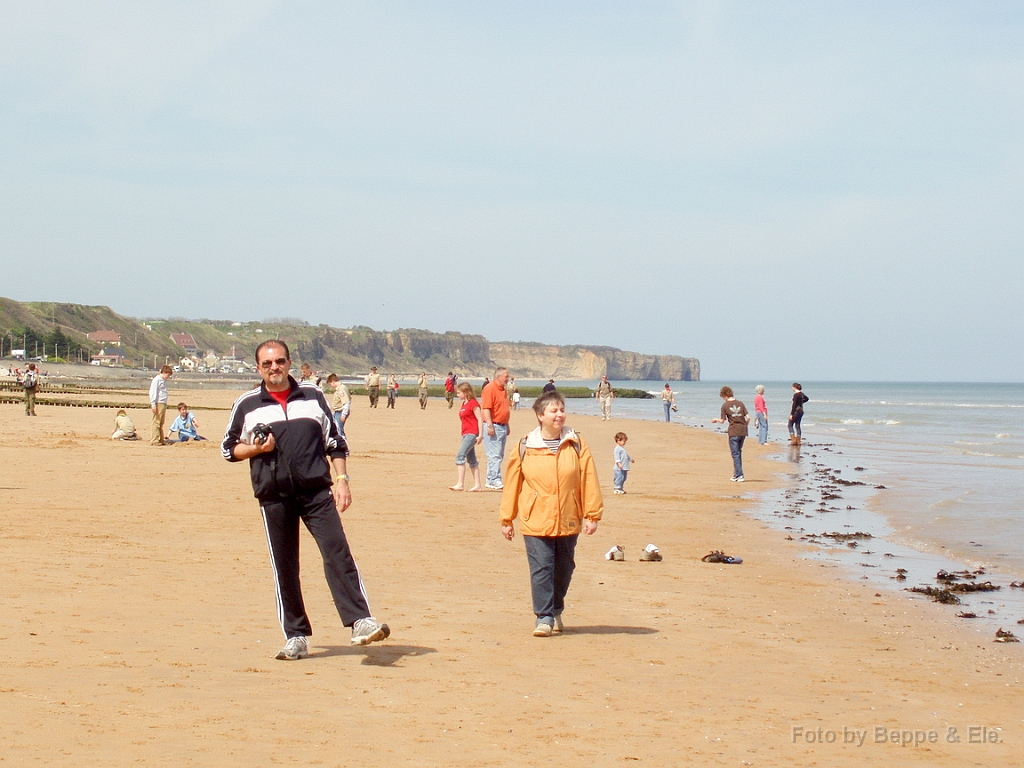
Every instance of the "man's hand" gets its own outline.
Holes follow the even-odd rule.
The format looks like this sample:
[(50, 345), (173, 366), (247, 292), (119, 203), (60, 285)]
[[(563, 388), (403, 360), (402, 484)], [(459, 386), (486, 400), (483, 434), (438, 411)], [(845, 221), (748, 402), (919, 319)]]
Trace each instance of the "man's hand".
[(512, 524), (508, 525), (503, 525), (501, 529), (503, 537), (508, 541), (512, 541), (514, 537), (514, 528)]
[(333, 493), (336, 506), (339, 513), (343, 512), (352, 504), (352, 497), (348, 481), (339, 478), (336, 482), (333, 488)]
[(597, 531), (598, 527), (598, 521), (589, 519), (584, 519), (584, 526), (583, 526), (585, 535), (593, 535)]

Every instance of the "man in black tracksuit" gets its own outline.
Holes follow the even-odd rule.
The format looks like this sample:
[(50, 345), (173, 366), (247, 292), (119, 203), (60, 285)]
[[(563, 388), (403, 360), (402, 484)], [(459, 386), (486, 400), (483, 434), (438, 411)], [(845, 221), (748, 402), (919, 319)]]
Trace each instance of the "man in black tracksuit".
[[(276, 655), (278, 659), (298, 659), (308, 656), (307, 637), (313, 633), (304, 607), (299, 578), (299, 522), (301, 518), (316, 541), (322, 555), (326, 578), (343, 625), (352, 627), (352, 644), (363, 645), (389, 637), (390, 629), (372, 618), (357, 566), (351, 554), (339, 515), (352, 503), (346, 467), (347, 441), (339, 434), (326, 399), (314, 384), (298, 384), (289, 374), (291, 363), (288, 346), (280, 340), (262, 342), (256, 350), (256, 362), (264, 384), (240, 396), (233, 407), (222, 446), (223, 457), (230, 461), (249, 460), (252, 486), (261, 506), (275, 578), (279, 617), (287, 645)], [(337, 476), (332, 491), (332, 464)], [(269, 435), (259, 437), (264, 428), (269, 426)]]

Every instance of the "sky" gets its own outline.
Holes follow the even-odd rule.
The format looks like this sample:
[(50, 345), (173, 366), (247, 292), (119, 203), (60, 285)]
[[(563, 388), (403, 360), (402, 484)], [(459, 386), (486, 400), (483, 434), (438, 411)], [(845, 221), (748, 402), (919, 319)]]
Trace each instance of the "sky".
[(698, 357), (707, 380), (1024, 381), (1024, 358), (1013, 343), (1024, 332), (1024, 5), (1016, 2), (827, 2), (273, 2), (261, 1), (33, 3), (0, 0), (0, 295), (19, 300), (103, 304), (127, 316), (251, 320), (295, 316), (316, 324), (480, 333), (490, 339), (613, 346), (637, 352)]

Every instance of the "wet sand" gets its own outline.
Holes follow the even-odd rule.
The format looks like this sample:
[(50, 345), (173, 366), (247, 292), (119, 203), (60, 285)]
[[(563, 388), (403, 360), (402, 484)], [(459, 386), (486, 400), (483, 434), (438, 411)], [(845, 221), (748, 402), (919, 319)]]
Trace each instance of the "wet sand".
[[(171, 379), (171, 400), (189, 399), (210, 442), (153, 449), (148, 444), (148, 410), (131, 411), (144, 439), (136, 443), (111, 442), (113, 410), (41, 407), (31, 420), (15, 405), (0, 405), (5, 580), (0, 599), (0, 729), (5, 736), (0, 765), (348, 765), (363, 761), (425, 765), (503, 765), (528, 761), (569, 765), (851, 765), (904, 763), (937, 766), (1020, 764), (1022, 645), (995, 643), (957, 624), (946, 608), (848, 580), (833, 567), (803, 559), (804, 546), (742, 513), (780, 470), (752, 440), (745, 449), (746, 484), (734, 485), (725, 437), (656, 422), (570, 418), (592, 446), (605, 492), (606, 516), (596, 536), (581, 540), (561, 638), (533, 639), (525, 557), (519, 537), (511, 545), (500, 537), (497, 493), (451, 493), (458, 437), (457, 416), (436, 399), (422, 412), (413, 399), (399, 399), (397, 410), (371, 410), (358, 398), (350, 425), (354, 506), (342, 516), (377, 617), (392, 625), (392, 640), (354, 649), (331, 604), (314, 543), (303, 534), (305, 595), (314, 630), (310, 658), (296, 663), (272, 659), (281, 642), (265, 539), (245, 467), (221, 460), (218, 443), (227, 414), (234, 392), (176, 391)], [(623, 497), (610, 494), (612, 434), (627, 431), (636, 461)], [(699, 558), (714, 548), (746, 559), (741, 566), (704, 564)], [(662, 548), (663, 563), (639, 563), (639, 551), (650, 542)], [(531, 411), (513, 414), (514, 438), (534, 425)], [(615, 543), (626, 547), (626, 562), (610, 564), (602, 556)], [(893, 746), (890, 730), (905, 731), (918, 745)]]

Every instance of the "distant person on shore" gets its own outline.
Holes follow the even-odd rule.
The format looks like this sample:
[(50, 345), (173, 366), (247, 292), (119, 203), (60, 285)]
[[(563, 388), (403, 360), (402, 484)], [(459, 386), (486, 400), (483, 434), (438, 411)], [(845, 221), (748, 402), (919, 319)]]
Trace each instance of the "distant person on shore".
[(612, 402), (615, 396), (614, 391), (605, 374), (602, 378), (595, 391), (595, 399), (600, 403), (602, 418), (604, 420), (610, 420)]
[(188, 442), (190, 439), (194, 441), (203, 441), (207, 439), (199, 435), (197, 431), (198, 425), (194, 415), (190, 412), (186, 403), (182, 402), (177, 405), (178, 415), (172, 424), (169, 431), (178, 435), (178, 442)]
[(802, 392), (802, 387), (800, 383), (793, 383), (792, 387), (793, 393), (791, 412), (789, 419), (788, 428), (791, 444), (799, 446), (802, 438), (801, 423), (804, 413), (803, 405), (809, 401), (809, 397)]
[(589, 536), (596, 532), (604, 507), (593, 458), (587, 445), (577, 433), (565, 426), (565, 402), (560, 393), (553, 391), (539, 396), (533, 406), (539, 424), (522, 442), (509, 461), (507, 483), (503, 492), (500, 517), (503, 536), (510, 542), (514, 536), (514, 521), (518, 516), (529, 565), (533, 610), (535, 618), (534, 637), (547, 637), (563, 631), (562, 615), (575, 564), (574, 553), (580, 531)]
[(521, 395), (517, 388), (512, 393), (511, 403), (512, 401), (512, 410), (518, 411), (520, 406), (521, 400)]
[(377, 366), (372, 366), (365, 380), (365, 384), (371, 408), (378, 408), (380, 384), (380, 375), (377, 371)]
[(614, 465), (613, 470), (613, 488), (615, 494), (625, 494), (624, 485), (631, 467), (632, 459), (626, 451), (625, 446), (628, 439), (627, 435), (623, 432), (618, 432), (614, 437), (616, 446), (613, 452)]
[(493, 381), (485, 385), (482, 391), (481, 403), (485, 428), (484, 444), (487, 458), (486, 483), (485, 487), (491, 490), (501, 490), (503, 486), (501, 469), (509, 427), (510, 409), (505, 393), (505, 385), (510, 377), (507, 368), (496, 368)]
[(418, 397), (421, 410), (425, 410), (426, 408), (429, 394), (429, 380), (425, 372), (421, 372), (418, 381)]
[(515, 378), (510, 376), (510, 378), (505, 388), (508, 401), (511, 407), (513, 400), (513, 395), (516, 390)]
[(553, 392), (551, 391), (556, 391), (556, 387), (555, 383), (553, 379), (549, 379), (547, 383), (542, 387), (542, 393)]
[(671, 419), (671, 412), (678, 409), (676, 407), (674, 393), (667, 382), (661, 394), (661, 398), (663, 402), (665, 421), (670, 423)]
[(445, 397), (449, 410), (453, 407), (456, 391), (456, 378), (453, 372), (449, 371), (444, 383)]
[(132, 420), (128, 415), (125, 409), (120, 409), (115, 418), (115, 429), (110, 439), (116, 440), (133, 441), (138, 439), (135, 426)]
[(387, 385), (387, 408), (394, 409), (399, 387), (396, 376), (392, 374), (388, 376)]
[(341, 383), (338, 376), (332, 373), (327, 377), (327, 385), (333, 389), (333, 394), (331, 400), (332, 416), (337, 427), (340, 435), (347, 440), (344, 429), (351, 410), (351, 396), (348, 388), (345, 384)]
[(745, 480), (742, 467), (742, 448), (747, 435), (750, 416), (743, 403), (735, 399), (733, 391), (729, 386), (723, 386), (720, 391), (720, 397), (724, 400), (719, 418), (713, 418), (712, 423), (728, 423), (728, 439), (734, 467), (732, 481), (741, 483)]
[(482, 491), (479, 465), (474, 448), (482, 442), (482, 413), (479, 402), (475, 398), (472, 386), (464, 381), (457, 386), (457, 394), (462, 402), (459, 414), (461, 429), (461, 443), (455, 459), (457, 470), (457, 483), (449, 488), (454, 491), (463, 491), (467, 462), (470, 468), (474, 483), (468, 490), (472, 492)]
[(764, 396), (765, 387), (762, 385), (756, 385), (754, 403), (758, 429), (758, 440), (759, 444), (766, 444), (768, 433), (768, 410)]
[(153, 415), (152, 426), (151, 445), (160, 446), (168, 444), (164, 433), (164, 428), (168, 399), (168, 392), (167, 381), (173, 374), (173, 369), (168, 365), (163, 365), (158, 374), (152, 379), (149, 395), (151, 411)]
[(21, 382), (24, 390), (25, 408), (25, 412), (27, 416), (36, 416), (35, 407), (36, 395), (39, 381), (37, 368), (34, 363), (29, 363)]
[(300, 367), (300, 383), (308, 382), (315, 383), (315, 375), (308, 363), (302, 363)]

